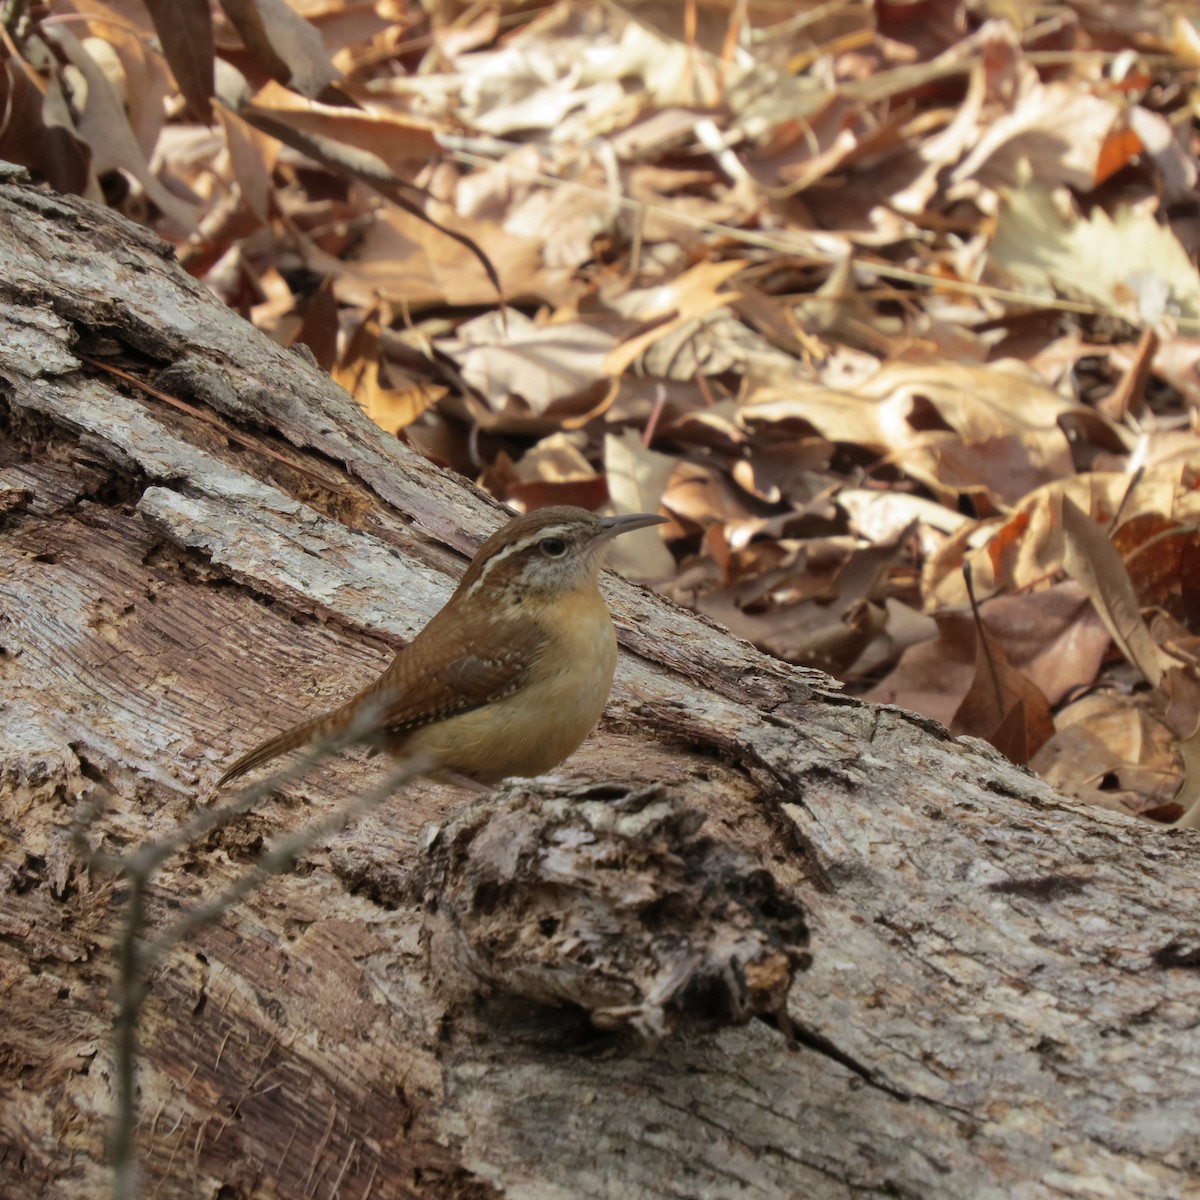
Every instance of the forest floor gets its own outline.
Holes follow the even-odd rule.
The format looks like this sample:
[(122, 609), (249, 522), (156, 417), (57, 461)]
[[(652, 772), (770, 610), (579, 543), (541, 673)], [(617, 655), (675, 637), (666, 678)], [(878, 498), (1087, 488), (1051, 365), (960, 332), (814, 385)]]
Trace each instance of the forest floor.
[(913, 709), (988, 741), (1076, 798), (1163, 821), (1192, 823), (1200, 782), (1200, 441), (1200, 293), (1197, 173), (1200, 29), (1169, 5), (1001, 0), (656, 3), (448, 4), (289, 0), (289, 7), (189, 0), (55, 0), (8, 8), (0, 151), (55, 187), (107, 201), (170, 240), (188, 270), (279, 343), (303, 343), (379, 424), (518, 509), (558, 503), (665, 512), (671, 524), (624, 540), (617, 567), (782, 658), (828, 670), (856, 694)]

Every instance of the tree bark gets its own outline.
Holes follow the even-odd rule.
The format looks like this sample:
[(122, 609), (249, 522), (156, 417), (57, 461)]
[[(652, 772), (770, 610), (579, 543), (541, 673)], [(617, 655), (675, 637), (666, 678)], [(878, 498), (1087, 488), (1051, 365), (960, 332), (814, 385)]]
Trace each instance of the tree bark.
[[(765, 1021), (597, 1041), (502, 978), (489, 996), (447, 988), (428, 899), (432, 845), (478, 811), (455, 789), (420, 782), (319, 847), (175, 951), (153, 975), (138, 1027), (139, 1152), (145, 1195), (163, 1197), (621, 1197), (991, 1198), (1200, 1196), (1200, 940), (1195, 933), (1197, 836), (1078, 807), (989, 750), (910, 714), (846, 699), (825, 677), (780, 663), (647, 592), (612, 576), (605, 583), (624, 653), (603, 725), (562, 771), (574, 782), (511, 785), (489, 802), (510, 815), (578, 796), (579, 811), (639, 789), (705, 815), (703, 835), (751, 872), (766, 866), (779, 898), (807, 909), (812, 965), (793, 982), (788, 1008), (800, 1049)], [(123, 854), (204, 809), (223, 763), (268, 733), (327, 707), (368, 681), (445, 600), (472, 549), (501, 520), (494, 503), (373, 426), (303, 355), (273, 345), (186, 276), (152, 235), (82, 201), (33, 189), (14, 172), (0, 178), (0, 980), (0, 1193), (10, 1198), (103, 1196), (109, 1184), (103, 1139), (114, 1096), (112, 991), (125, 885), (90, 864), (71, 832), (81, 820), (92, 848)], [(148, 893), (152, 929), (233, 881), (271, 838), (331, 812), (386, 768), (352, 751), (166, 862)], [(96, 363), (110, 362), (160, 389), (163, 400), (116, 380)]]

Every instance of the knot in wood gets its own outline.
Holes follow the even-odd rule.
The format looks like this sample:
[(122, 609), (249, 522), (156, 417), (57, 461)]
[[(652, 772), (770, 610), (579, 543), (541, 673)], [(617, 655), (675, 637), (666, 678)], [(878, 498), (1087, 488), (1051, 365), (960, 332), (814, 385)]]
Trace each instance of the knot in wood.
[(449, 999), (466, 1002), (491, 995), (584, 1011), (595, 1027), (657, 1037), (676, 1030), (711, 1030), (766, 1014), (783, 1014), (793, 976), (809, 965), (807, 921), (799, 901), (787, 893), (759, 861), (703, 832), (705, 815), (657, 787), (633, 794), (618, 786), (568, 794), (526, 786), (483, 799), (429, 834), (416, 875), (426, 910), (425, 938), (432, 978)]

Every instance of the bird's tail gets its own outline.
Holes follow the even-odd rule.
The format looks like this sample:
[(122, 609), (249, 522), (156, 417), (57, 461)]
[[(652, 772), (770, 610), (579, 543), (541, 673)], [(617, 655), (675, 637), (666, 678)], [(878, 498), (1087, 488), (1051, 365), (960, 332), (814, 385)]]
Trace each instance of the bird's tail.
[(223, 774), (217, 784), (218, 788), (276, 757), (314, 742), (324, 740), (341, 732), (346, 724), (346, 706), (301, 723), (276, 735), (239, 757)]

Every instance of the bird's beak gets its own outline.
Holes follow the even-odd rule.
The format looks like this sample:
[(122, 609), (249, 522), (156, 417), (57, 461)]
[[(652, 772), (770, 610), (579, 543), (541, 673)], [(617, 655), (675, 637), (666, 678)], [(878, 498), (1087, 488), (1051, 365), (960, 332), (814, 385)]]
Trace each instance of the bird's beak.
[(666, 517), (655, 514), (638, 513), (605, 517), (601, 519), (601, 531), (593, 540), (593, 544), (600, 544), (624, 533), (654, 525), (668, 522)]

